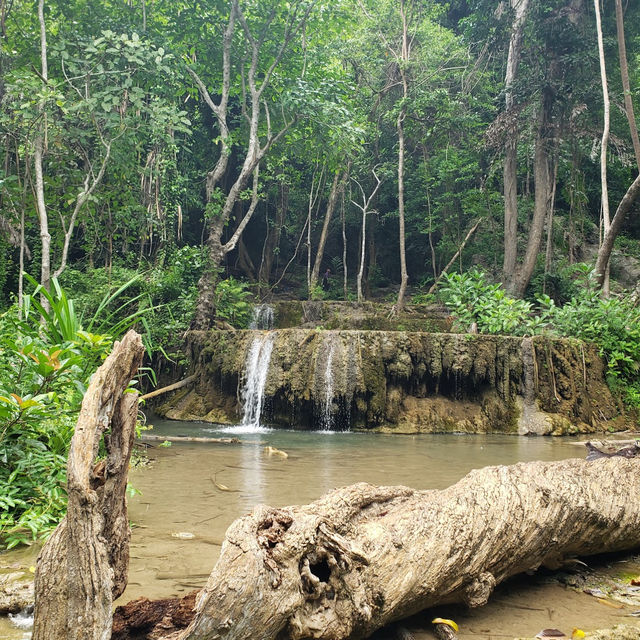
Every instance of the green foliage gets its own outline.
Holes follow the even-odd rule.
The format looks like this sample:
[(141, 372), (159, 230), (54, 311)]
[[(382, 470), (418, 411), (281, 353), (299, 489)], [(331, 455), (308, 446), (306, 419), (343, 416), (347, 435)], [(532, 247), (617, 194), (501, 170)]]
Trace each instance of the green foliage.
[(589, 265), (575, 265), (574, 271), (579, 277), (576, 281), (576, 294), (564, 305), (558, 306), (550, 296), (545, 295), (538, 297), (536, 313), (532, 302), (511, 298), (499, 284), (490, 284), (483, 273), (477, 270), (445, 276), (446, 282), (440, 293), (442, 299), (456, 318), (458, 329), (467, 330), (475, 321), (479, 332), (513, 335), (532, 335), (543, 331), (561, 336), (578, 338), (597, 345), (607, 364), (608, 382), (620, 391), (629, 405), (640, 408), (640, 308), (628, 297), (602, 298)]
[[(27, 544), (47, 534), (59, 521), (66, 507), (65, 480), (66, 455), (79, 408), (91, 374), (106, 356), (114, 340), (142, 316), (138, 310), (115, 321), (111, 306), (115, 303), (120, 313), (124, 313), (121, 305), (117, 305), (117, 296), (127, 291), (125, 286), (101, 300), (86, 327), (108, 329), (108, 335), (101, 335), (85, 330), (74, 304), (54, 278), (50, 292), (38, 286), (25, 299), (20, 318), (16, 306), (0, 316), (0, 514), (0, 545), (10, 548), (19, 544)], [(41, 294), (49, 304), (48, 311), (39, 301)]]
[(479, 332), (493, 334), (530, 335), (538, 331), (544, 319), (533, 315), (533, 304), (527, 301), (513, 298), (507, 294), (500, 284), (492, 284), (487, 281), (485, 275), (476, 269), (461, 274), (455, 273), (444, 275), (445, 284), (440, 289), (440, 297), (456, 318), (456, 324), (459, 329), (466, 330), (475, 322)]
[(591, 272), (586, 283), (582, 286), (580, 292), (564, 305), (559, 307), (548, 297), (540, 300), (542, 312), (552, 324), (555, 332), (562, 336), (575, 337), (597, 344), (607, 363), (608, 382), (612, 388), (617, 388), (624, 396), (628, 404), (640, 408), (640, 309), (628, 296), (622, 297), (602, 298), (597, 287), (589, 286), (594, 282)]
[(215, 298), (216, 317), (222, 320), (229, 322), (233, 327), (244, 328), (248, 327), (251, 317), (252, 305), (246, 300), (251, 295), (247, 288), (247, 284), (231, 277), (225, 280), (222, 280), (216, 285)]

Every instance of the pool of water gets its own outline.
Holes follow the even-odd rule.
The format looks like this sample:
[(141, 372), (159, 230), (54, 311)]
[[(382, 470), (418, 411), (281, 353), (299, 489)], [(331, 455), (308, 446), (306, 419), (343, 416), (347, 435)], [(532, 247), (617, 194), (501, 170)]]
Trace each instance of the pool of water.
[[(153, 598), (183, 594), (204, 584), (218, 556), (225, 531), (233, 520), (247, 513), (258, 503), (280, 506), (311, 502), (333, 488), (360, 481), (392, 485), (404, 484), (419, 489), (436, 489), (448, 486), (476, 467), (533, 460), (554, 460), (583, 456), (583, 449), (567, 439), (535, 438), (488, 435), (399, 435), (269, 430), (258, 433), (241, 433), (231, 428), (215, 428), (210, 425), (156, 420), (152, 434), (166, 436), (238, 437), (240, 444), (174, 443), (169, 447), (154, 446), (149, 449), (152, 466), (131, 471), (130, 482), (139, 493), (130, 499), (130, 518), (133, 524), (129, 585), (119, 603), (144, 595)], [(630, 608), (617, 609), (598, 603), (594, 597), (570, 590), (546, 578), (526, 578), (512, 581), (499, 588), (491, 602), (480, 610), (467, 612), (464, 607), (442, 610), (461, 624), (460, 639), (510, 638), (536, 634), (541, 628), (556, 627), (570, 632), (574, 626), (585, 629), (638, 620), (629, 616)], [(416, 638), (431, 638), (426, 618), (417, 617), (408, 623)], [(0, 621), (0, 638), (14, 640), (24, 637), (23, 633)], [(267, 445), (287, 453), (287, 457), (268, 454)], [(628, 570), (640, 572), (640, 566), (632, 565)]]

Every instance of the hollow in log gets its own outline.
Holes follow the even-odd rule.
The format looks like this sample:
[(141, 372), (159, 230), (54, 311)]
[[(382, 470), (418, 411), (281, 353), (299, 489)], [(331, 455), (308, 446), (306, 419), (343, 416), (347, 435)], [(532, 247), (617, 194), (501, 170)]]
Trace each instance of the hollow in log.
[[(96, 372), (85, 395), (71, 444), (67, 467), (68, 508), (66, 516), (43, 548), (37, 562), (35, 578), (35, 609), (33, 640), (108, 640), (111, 636), (113, 599), (121, 595), (127, 584), (130, 534), (125, 497), (129, 462), (135, 434), (138, 394), (125, 392), (142, 361), (144, 349), (139, 335), (130, 330)], [(107, 454), (106, 459), (96, 463), (100, 442), (103, 435)]]
[(496, 584), (515, 574), (547, 564), (554, 565), (571, 556), (632, 549), (640, 545), (640, 459), (614, 457), (588, 462), (576, 459), (557, 462), (534, 462), (475, 470), (447, 490), (418, 491), (403, 487), (378, 487), (362, 483), (339, 489), (308, 505), (282, 508), (256, 507), (252, 514), (235, 521), (227, 532), (219, 560), (198, 599), (195, 618), (180, 638), (186, 640), (288, 640), (364, 638), (384, 625), (438, 604), (462, 602), (473, 607), (486, 603)]

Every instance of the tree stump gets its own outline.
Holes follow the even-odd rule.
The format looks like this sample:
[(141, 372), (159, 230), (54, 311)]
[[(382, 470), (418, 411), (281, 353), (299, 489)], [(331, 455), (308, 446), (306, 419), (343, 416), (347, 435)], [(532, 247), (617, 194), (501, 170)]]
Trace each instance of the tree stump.
[[(33, 640), (108, 640), (111, 636), (113, 600), (123, 593), (127, 583), (130, 535), (125, 495), (130, 457), (134, 439), (138, 399), (137, 392), (125, 392), (141, 363), (144, 350), (140, 336), (130, 330), (121, 342), (115, 344), (114, 349), (94, 375), (84, 398), (71, 445), (67, 467), (68, 506), (66, 516), (43, 548), (38, 559), (35, 578), (35, 614)], [(104, 434), (107, 458), (96, 463), (100, 442)]]
[(461, 602), (473, 607), (486, 603), (496, 584), (513, 575), (546, 564), (553, 565), (570, 556), (631, 549), (640, 546), (640, 460), (615, 457), (589, 462), (577, 459), (554, 462), (534, 462), (475, 470), (450, 488), (440, 491), (417, 491), (404, 487), (381, 487), (359, 484), (339, 489), (308, 505), (276, 509), (258, 505), (252, 514), (234, 522), (228, 530), (220, 558), (198, 599), (194, 621), (180, 637), (184, 640), (290, 640), (363, 638), (386, 624), (439, 604)]

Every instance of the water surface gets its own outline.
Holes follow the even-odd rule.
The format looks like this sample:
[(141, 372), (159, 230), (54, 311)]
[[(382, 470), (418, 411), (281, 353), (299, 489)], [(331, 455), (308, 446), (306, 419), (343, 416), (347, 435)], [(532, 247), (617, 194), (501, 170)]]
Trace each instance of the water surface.
[[(133, 523), (129, 585), (120, 603), (140, 596), (161, 597), (183, 594), (204, 584), (218, 556), (225, 531), (234, 519), (250, 512), (258, 502), (276, 506), (311, 502), (335, 487), (362, 481), (391, 485), (403, 484), (419, 489), (439, 489), (454, 483), (473, 468), (534, 460), (554, 460), (583, 456), (583, 449), (567, 439), (537, 438), (489, 435), (398, 435), (291, 431), (275, 430), (247, 434), (245, 429), (216, 428), (209, 425), (156, 420), (152, 433), (156, 435), (221, 436), (240, 438), (240, 444), (176, 443), (166, 448), (156, 446), (151, 449), (152, 467), (132, 471), (130, 481), (140, 494), (130, 499), (130, 518)], [(527, 578), (509, 582), (498, 590), (488, 606), (468, 613), (461, 607), (441, 611), (461, 623), (460, 639), (495, 639), (531, 635), (546, 627), (559, 627), (569, 634), (574, 626), (589, 629), (637, 619), (626, 617), (630, 609), (617, 610), (596, 602), (595, 598), (540, 579)], [(408, 623), (417, 639), (431, 638), (425, 616)], [(0, 638), (23, 638), (22, 632), (8, 630), (0, 620)], [(288, 458), (267, 454), (266, 445), (287, 452)], [(636, 564), (629, 569), (640, 572)]]

